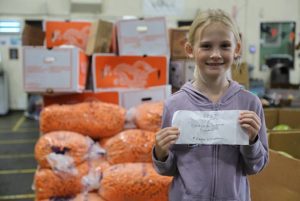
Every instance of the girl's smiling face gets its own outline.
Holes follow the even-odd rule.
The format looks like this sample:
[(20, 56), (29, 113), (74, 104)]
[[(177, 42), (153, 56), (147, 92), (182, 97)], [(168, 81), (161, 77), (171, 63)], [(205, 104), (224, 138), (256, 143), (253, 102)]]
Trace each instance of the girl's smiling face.
[(227, 27), (223, 24), (219, 22), (216, 22), (208, 25), (204, 28), (198, 28), (195, 34), (195, 42), (192, 48), (192, 53), (195, 59), (198, 68), (201, 75), (206, 77), (215, 78), (223, 76), (226, 76), (226, 72), (231, 66), (234, 60), (235, 54), (239, 53), (240, 44), (236, 42), (233, 32)]

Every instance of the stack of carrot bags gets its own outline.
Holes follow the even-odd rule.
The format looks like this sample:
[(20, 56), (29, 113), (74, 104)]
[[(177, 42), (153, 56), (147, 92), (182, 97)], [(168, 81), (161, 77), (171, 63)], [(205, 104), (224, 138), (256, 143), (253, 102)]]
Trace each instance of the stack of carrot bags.
[(172, 178), (158, 175), (153, 168), (151, 154), (152, 148), (155, 142), (155, 132), (160, 129), (163, 106), (163, 102), (154, 102), (144, 103), (131, 109), (130, 113), (120, 106), (112, 104), (100, 102), (84, 102), (71, 105), (52, 105), (45, 107), (41, 113), (40, 120), (40, 130), (42, 134), (35, 146), (35, 157), (38, 163), (38, 168), (35, 174), (33, 188), (36, 194), (36, 201), (57, 200), (82, 201), (168, 201), (167, 193)]

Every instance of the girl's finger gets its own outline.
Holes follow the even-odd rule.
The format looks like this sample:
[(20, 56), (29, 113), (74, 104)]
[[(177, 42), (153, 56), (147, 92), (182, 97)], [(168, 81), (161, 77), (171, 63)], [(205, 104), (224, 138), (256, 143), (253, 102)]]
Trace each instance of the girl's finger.
[(163, 138), (158, 141), (158, 145), (161, 147), (165, 146), (165, 145), (170, 143), (170, 142), (175, 140), (175, 142), (178, 138), (178, 135), (176, 134), (171, 134), (173, 135), (169, 135), (164, 138)]
[(252, 112), (250, 113), (242, 113), (239, 119), (239, 120), (243, 120), (247, 118), (252, 119), (258, 124), (261, 124), (260, 118), (258, 117), (256, 113)]
[(176, 127), (176, 129), (163, 129), (159, 131), (156, 135), (156, 139), (159, 140), (163, 139), (169, 135), (179, 135), (179, 131)]
[(244, 118), (240, 120), (239, 119), (240, 124), (248, 124), (253, 127), (257, 129), (261, 128), (260, 127), (260, 122), (255, 121), (255, 119), (249, 118)]

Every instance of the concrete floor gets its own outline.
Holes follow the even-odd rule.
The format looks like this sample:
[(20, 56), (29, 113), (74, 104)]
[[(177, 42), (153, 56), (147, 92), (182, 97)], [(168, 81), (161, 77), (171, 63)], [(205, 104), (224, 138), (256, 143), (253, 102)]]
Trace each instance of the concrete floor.
[(34, 158), (34, 146), (39, 136), (39, 125), (38, 121), (29, 119), (23, 116), (24, 111), (12, 111), (5, 115), (0, 117), (0, 201), (4, 200), (29, 201), (34, 200), (34, 193), (32, 189), (33, 177), (37, 164)]

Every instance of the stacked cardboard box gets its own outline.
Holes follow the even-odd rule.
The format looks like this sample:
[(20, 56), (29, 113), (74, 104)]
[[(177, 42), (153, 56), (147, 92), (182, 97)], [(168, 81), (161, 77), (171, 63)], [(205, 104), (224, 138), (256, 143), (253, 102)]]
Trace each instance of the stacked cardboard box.
[(295, 201), (300, 200), (300, 152), (299, 148), (300, 144), (300, 131), (281, 131), (283, 132), (271, 133), (269, 136), (270, 157), (270, 161), (267, 167), (260, 173), (258, 175), (250, 176), (251, 195), (253, 201), (267, 201), (265, 200), (280, 201), (286, 200)]

